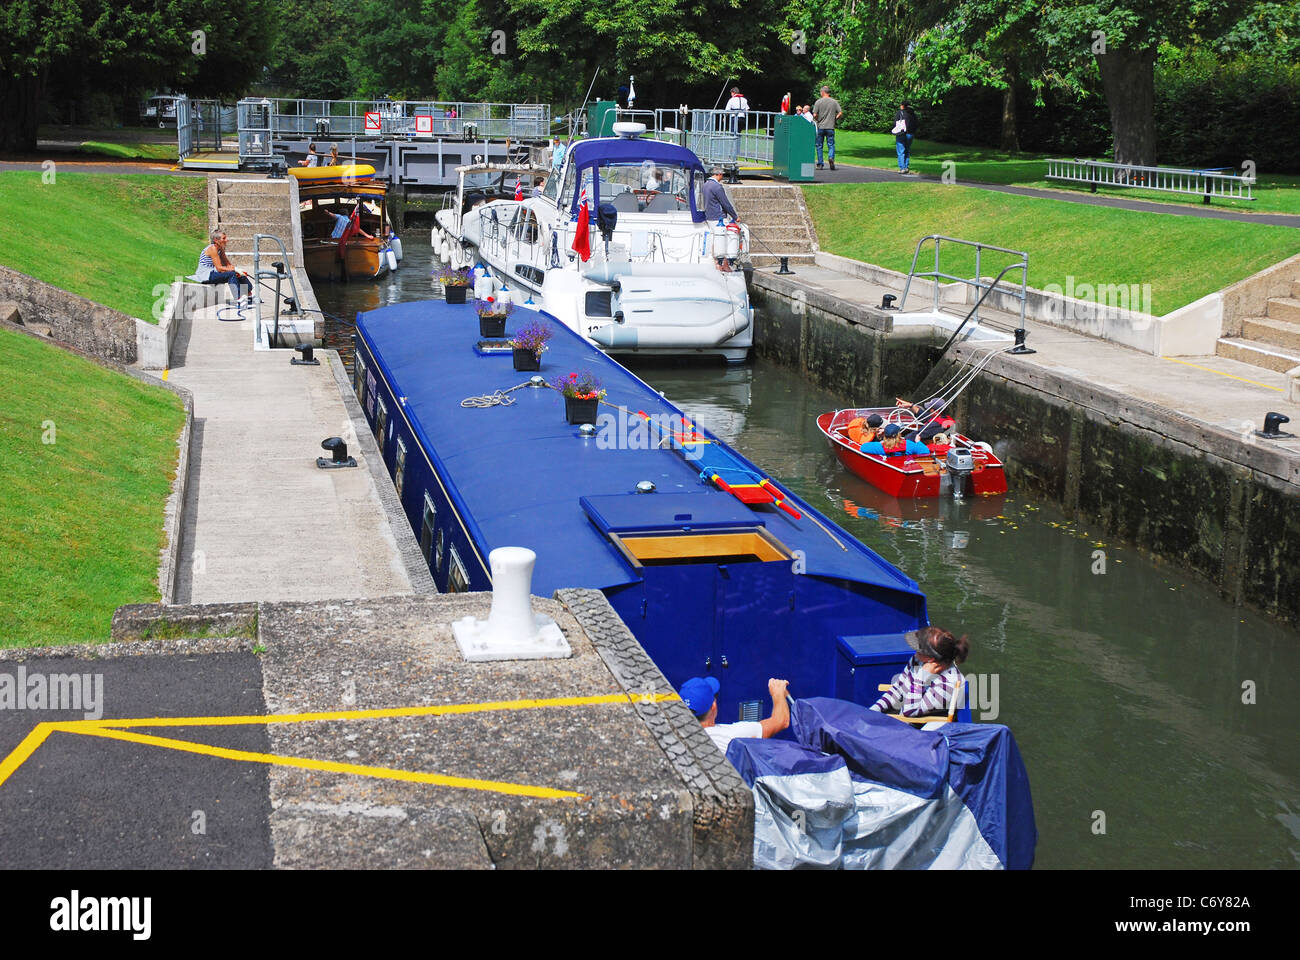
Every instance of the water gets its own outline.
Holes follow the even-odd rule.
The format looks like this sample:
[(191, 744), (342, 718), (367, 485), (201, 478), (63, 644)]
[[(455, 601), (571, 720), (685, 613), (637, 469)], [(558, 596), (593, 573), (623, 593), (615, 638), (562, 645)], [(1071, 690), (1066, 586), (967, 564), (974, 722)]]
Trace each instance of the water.
[[(1038, 867), (1170, 868), (1295, 867), (1300, 863), (1300, 720), (1289, 686), (1300, 673), (1300, 634), (1228, 604), (1207, 583), (1105, 540), (1095, 531), (1066, 521), (1053, 507), (1010, 494), (990, 500), (902, 502), (886, 497), (842, 468), (815, 427), (816, 414), (839, 407), (875, 404), (883, 398), (838, 396), (784, 368), (761, 361), (736, 370), (717, 366), (637, 367), (636, 372), (701, 422), (923, 585), (932, 622), (970, 636), (972, 652), (963, 672), (985, 676), (984, 689), (991, 700), (996, 677), (996, 721), (1013, 729), (1029, 771), (1039, 834)], [(412, 227), (403, 238), (406, 257), (396, 275), (377, 284), (317, 285), (322, 309), (352, 319), (356, 311), (439, 294), (431, 282), (428, 231)]]

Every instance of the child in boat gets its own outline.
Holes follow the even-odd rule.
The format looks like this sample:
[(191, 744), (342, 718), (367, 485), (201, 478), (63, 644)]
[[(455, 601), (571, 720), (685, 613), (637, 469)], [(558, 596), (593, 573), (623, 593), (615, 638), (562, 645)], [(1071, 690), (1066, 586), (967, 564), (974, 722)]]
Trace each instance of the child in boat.
[(906, 641), (916, 652), (903, 672), (894, 677), (890, 690), (883, 694), (869, 709), (879, 712), (897, 713), (906, 717), (921, 717), (932, 713), (946, 715), (954, 693), (964, 678), (956, 666), (966, 660), (969, 650), (967, 637), (956, 638), (951, 632), (932, 626), (907, 634)]
[(883, 428), (883, 440), (872, 442), (865, 442), (860, 445), (861, 452), (881, 456), (929, 456), (932, 451), (923, 443), (903, 436), (901, 426), (892, 422)]
[(874, 413), (865, 418), (857, 417), (850, 421), (845, 431), (849, 440), (860, 445), (865, 442), (872, 442), (878, 440), (882, 434), (883, 426), (883, 420), (880, 415)]

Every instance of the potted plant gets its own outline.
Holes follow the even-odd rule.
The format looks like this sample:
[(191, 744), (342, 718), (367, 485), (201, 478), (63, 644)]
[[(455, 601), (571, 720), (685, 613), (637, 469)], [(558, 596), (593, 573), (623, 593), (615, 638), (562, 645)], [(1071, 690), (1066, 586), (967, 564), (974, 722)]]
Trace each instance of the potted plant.
[(536, 321), (532, 321), (519, 330), (510, 341), (513, 352), (514, 369), (518, 371), (535, 371), (540, 369), (540, 356), (547, 348), (547, 342), (553, 334), (552, 328), (547, 324)]
[(466, 304), (468, 286), (470, 282), (468, 269), (453, 269), (449, 266), (445, 265), (439, 269), (438, 278), (439, 282), (443, 285), (446, 302), (452, 304)]
[(574, 372), (557, 378), (550, 385), (564, 396), (567, 422), (571, 424), (595, 423), (599, 401), (605, 397), (607, 392), (602, 386), (600, 381), (589, 370), (581, 373)]
[(513, 303), (508, 301), (498, 301), (493, 295), (484, 299), (476, 300), (475, 307), (479, 317), (480, 327), (480, 336), (487, 338), (504, 338), (505, 328), (506, 319), (513, 309)]

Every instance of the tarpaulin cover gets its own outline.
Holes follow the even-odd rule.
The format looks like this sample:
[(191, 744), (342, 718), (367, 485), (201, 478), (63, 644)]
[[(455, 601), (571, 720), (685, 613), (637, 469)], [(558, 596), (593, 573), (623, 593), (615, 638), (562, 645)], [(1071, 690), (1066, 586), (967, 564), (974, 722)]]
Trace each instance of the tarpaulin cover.
[(755, 793), (755, 864), (764, 867), (1029, 869), (1033, 861), (1036, 832), (1027, 775), (1011, 730), (1000, 724), (949, 724), (926, 732), (846, 701), (814, 698), (796, 701), (791, 722), (798, 744), (774, 740), (736, 739), (726, 754)]

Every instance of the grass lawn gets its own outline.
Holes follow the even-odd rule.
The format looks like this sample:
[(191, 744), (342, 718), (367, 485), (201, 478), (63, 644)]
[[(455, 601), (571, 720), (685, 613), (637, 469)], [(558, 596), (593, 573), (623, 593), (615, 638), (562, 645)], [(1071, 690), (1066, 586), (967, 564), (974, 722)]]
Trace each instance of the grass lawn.
[(42, 172), (0, 171), (0, 264), (153, 323), (154, 286), (193, 272), (207, 236), (206, 181), (201, 178), (163, 176), (59, 173), (56, 166), (54, 183), (42, 184)]
[[(952, 145), (917, 139), (912, 146), (911, 168), (925, 175), (941, 176), (945, 171), (944, 162), (953, 161), (952, 171), (958, 181), (968, 180), (1088, 193), (1089, 187), (1044, 179), (1048, 154), (1009, 154), (988, 148)], [(1300, 213), (1300, 175), (1272, 175), (1260, 171), (1253, 192), (1255, 201), (1215, 199), (1212, 205), (1216, 208), (1255, 212)], [(850, 164), (897, 169), (895, 139), (892, 135), (866, 132), (836, 131), (836, 159)], [(1200, 205), (1200, 199), (1156, 191), (1122, 188), (1099, 188), (1098, 195), (1117, 196), (1158, 202)]]
[[(1051, 282), (1066, 287), (1066, 276), (1073, 276), (1076, 284), (1151, 284), (1153, 312), (1159, 316), (1300, 252), (1300, 229), (1130, 211), (919, 182), (892, 184), (831, 184), (803, 187), (822, 250), (907, 272), (919, 237), (935, 233), (1026, 251), (1029, 255), (1029, 285), (1041, 289)], [(955, 246), (944, 252), (943, 271), (957, 275), (973, 276), (974, 254)], [(991, 277), (1009, 261), (987, 253), (980, 272)], [(917, 269), (933, 268), (933, 245), (927, 245), (928, 263), (924, 252)]]
[(113, 609), (125, 603), (157, 601), (159, 552), (164, 542), (163, 515), (177, 463), (177, 440), (185, 418), (179, 397), (12, 331), (0, 330), (0, 381), (5, 385), (0, 410), (0, 462), (4, 462), (4, 494), (0, 498), (0, 599), (0, 646), (24, 646), (107, 640)]
[(104, 155), (122, 159), (167, 160), (174, 162), (178, 160), (178, 149), (176, 144), (141, 143), (113, 143), (98, 141), (82, 141), (78, 153)]

